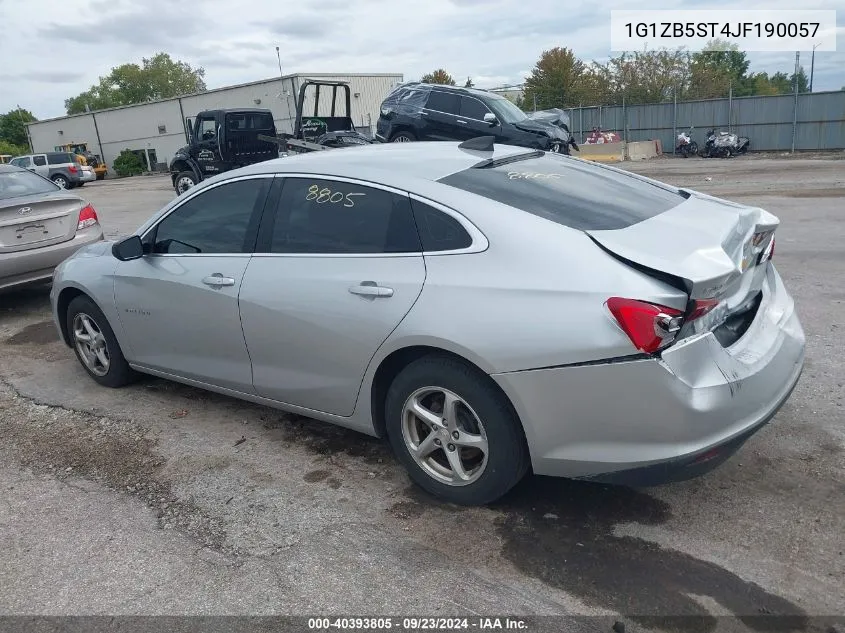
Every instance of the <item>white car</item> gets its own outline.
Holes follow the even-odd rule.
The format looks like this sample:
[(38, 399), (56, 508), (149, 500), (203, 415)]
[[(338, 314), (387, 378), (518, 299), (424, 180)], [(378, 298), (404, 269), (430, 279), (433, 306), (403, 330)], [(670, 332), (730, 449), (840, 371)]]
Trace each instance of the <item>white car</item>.
[(83, 184), (96, 180), (96, 174), (93, 168), (86, 165), (80, 166), (81, 174), (80, 186)]

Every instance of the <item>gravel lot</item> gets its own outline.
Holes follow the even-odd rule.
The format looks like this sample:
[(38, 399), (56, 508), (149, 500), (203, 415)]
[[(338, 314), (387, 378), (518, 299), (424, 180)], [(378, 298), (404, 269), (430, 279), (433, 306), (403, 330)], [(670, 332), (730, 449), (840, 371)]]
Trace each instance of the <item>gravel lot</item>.
[[(725, 465), (702, 479), (658, 488), (636, 490), (532, 477), (492, 508), (467, 509), (438, 504), (413, 487), (382, 442), (341, 429), (152, 378), (117, 392), (99, 387), (85, 375), (70, 350), (58, 342), (50, 319), (46, 288), (0, 295), (0, 614), (427, 614), (743, 615), (790, 614), (813, 630), (818, 622), (804, 617), (845, 615), (845, 376), (840, 363), (845, 351), (845, 161), (742, 158), (729, 160), (659, 159), (630, 166), (633, 171), (768, 209), (781, 218), (775, 262), (794, 296), (807, 334), (807, 364), (801, 383), (777, 417)], [(81, 190), (95, 206), (109, 237), (131, 231), (174, 195), (167, 178), (147, 177), (91, 183)], [(719, 619), (697, 619), (697, 631), (717, 630)]]

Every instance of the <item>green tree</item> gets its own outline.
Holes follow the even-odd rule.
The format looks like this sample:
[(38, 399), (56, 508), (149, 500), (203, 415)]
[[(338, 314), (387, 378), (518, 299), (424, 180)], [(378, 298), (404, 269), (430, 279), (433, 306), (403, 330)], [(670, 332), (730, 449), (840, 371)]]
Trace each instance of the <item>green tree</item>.
[[(803, 66), (799, 66), (799, 69), (797, 77), (798, 85), (798, 92), (801, 93), (809, 91), (809, 84), (808, 77), (804, 70)], [(793, 72), (790, 76), (790, 88), (789, 92), (792, 92), (794, 89), (794, 84), (796, 75)]]
[(689, 97), (698, 99), (726, 97), (732, 87), (734, 96), (744, 96), (752, 94), (752, 90), (749, 84), (748, 71), (750, 63), (745, 52), (740, 51), (737, 45), (717, 39), (708, 42), (702, 51), (692, 55), (690, 63), (690, 76)]
[(567, 48), (556, 47), (543, 52), (524, 84), (524, 101), (533, 110), (535, 102), (538, 110), (553, 108), (562, 108), (580, 105), (592, 92), (593, 84), (590, 80), (590, 69)]
[(421, 79), (421, 83), (448, 85), (455, 86), (456, 83), (453, 77), (443, 69), (441, 68), (426, 74)]
[(467, 77), (467, 80), (464, 85), (465, 88), (470, 88), (474, 87), (474, 83), (472, 82), (471, 77)]
[(0, 116), (0, 141), (4, 141), (10, 144), (27, 148), (29, 143), (25, 124), (38, 120), (31, 112), (22, 108), (18, 108)]
[(0, 140), (0, 154), (6, 154), (16, 156), (29, 153), (29, 147), (25, 145), (20, 145), (14, 144), (4, 140)]
[(115, 160), (113, 166), (118, 176), (133, 176), (138, 175), (144, 172), (145, 167), (140, 157), (134, 152), (128, 149), (124, 149)]
[(689, 82), (689, 54), (681, 50), (670, 51), (665, 49), (650, 51), (646, 50), (622, 54), (611, 59), (604, 65), (595, 65), (593, 71), (599, 84), (596, 89), (604, 99), (614, 103), (620, 103), (623, 99), (629, 103), (658, 103), (672, 100), (675, 91), (682, 95)]
[(172, 59), (169, 54), (161, 52), (148, 59), (144, 57), (141, 64), (129, 63), (112, 68), (111, 72), (88, 90), (65, 101), (65, 106), (68, 114), (75, 114), (95, 110), (175, 97), (205, 91), (206, 87), (204, 82), (205, 70), (201, 67), (195, 68), (184, 62)]

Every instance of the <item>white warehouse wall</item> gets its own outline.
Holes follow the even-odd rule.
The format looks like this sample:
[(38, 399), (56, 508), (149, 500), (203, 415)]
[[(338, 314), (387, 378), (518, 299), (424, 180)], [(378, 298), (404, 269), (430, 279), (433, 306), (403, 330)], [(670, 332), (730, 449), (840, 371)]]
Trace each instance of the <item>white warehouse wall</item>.
[[(297, 95), (301, 83), (307, 78), (344, 81), (350, 83), (353, 122), (358, 126), (375, 126), (382, 100), (394, 86), (403, 81), (403, 75), (398, 73), (334, 75), (315, 73), (294, 75), (236, 86), (228, 87), (172, 99), (35, 122), (28, 126), (33, 148), (36, 152), (52, 151), (56, 145), (73, 142), (87, 142), (90, 150), (101, 155), (113, 174), (113, 162), (123, 149), (142, 150), (155, 150), (157, 163), (168, 163), (178, 149), (186, 144), (183, 117), (193, 117), (202, 110), (234, 108), (265, 108), (271, 110), (279, 132), (291, 132)], [(330, 90), (321, 92), (320, 113), (326, 115), (330, 108)], [(303, 110), (306, 115), (313, 112), (313, 88)], [(338, 105), (342, 101), (339, 92)], [(164, 126), (161, 134), (158, 126)], [(101, 144), (97, 141), (97, 129)]]

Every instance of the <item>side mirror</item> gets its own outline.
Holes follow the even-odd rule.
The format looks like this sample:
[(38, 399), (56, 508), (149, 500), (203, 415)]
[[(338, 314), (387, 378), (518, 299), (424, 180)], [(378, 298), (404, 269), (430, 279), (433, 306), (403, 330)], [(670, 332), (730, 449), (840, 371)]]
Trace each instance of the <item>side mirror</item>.
[(494, 126), (498, 124), (498, 120), (496, 116), (492, 113), (487, 112), (489, 113), (484, 114), (484, 121), (490, 125), (490, 126)]
[(139, 236), (134, 235), (117, 242), (112, 247), (112, 253), (115, 258), (121, 261), (127, 261), (141, 258), (144, 254), (144, 250), (142, 242)]

